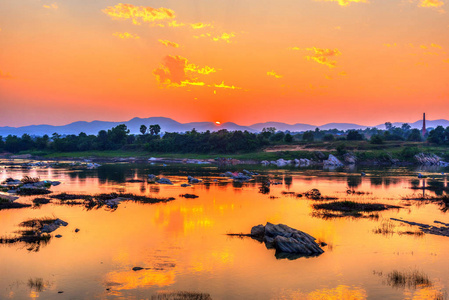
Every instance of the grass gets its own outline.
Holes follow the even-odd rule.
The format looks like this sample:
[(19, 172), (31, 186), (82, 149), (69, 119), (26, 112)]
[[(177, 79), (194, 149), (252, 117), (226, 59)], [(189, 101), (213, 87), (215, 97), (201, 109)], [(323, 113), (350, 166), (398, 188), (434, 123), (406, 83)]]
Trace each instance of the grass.
[(312, 208), (319, 210), (321, 209), (326, 210), (341, 212), (369, 212), (382, 211), (387, 210), (393, 208), (402, 208), (398, 206), (376, 203), (367, 203), (351, 201), (333, 201), (333, 202), (314, 204)]
[[(107, 193), (92, 195), (60, 193), (62, 194), (51, 195), (50, 198), (61, 200), (61, 204), (74, 205), (84, 205), (86, 209), (97, 209), (106, 205), (108, 201), (113, 199), (120, 198), (124, 201), (132, 201), (147, 204), (151, 204), (171, 201), (176, 199), (173, 197), (150, 197), (128, 193)], [(80, 200), (82, 201), (75, 201)]]
[(382, 221), (381, 225), (372, 231), (376, 234), (381, 234), (385, 236), (389, 236), (394, 234), (396, 225), (390, 220), (388, 219), (383, 221)]
[(429, 287), (433, 285), (428, 276), (424, 273), (416, 270), (412, 271), (405, 272), (401, 272), (397, 270), (395, 270), (387, 274), (387, 284), (393, 287), (398, 288), (410, 288), (425, 287)]
[(202, 293), (190, 292), (183, 291), (179, 292), (162, 292), (156, 295), (151, 296), (150, 300), (212, 300), (211, 295), (206, 293)]
[(43, 279), (42, 278), (38, 278), (32, 279), (30, 277), (27, 284), (29, 288), (37, 292), (41, 292), (45, 290), (46, 286)]
[(19, 188), (16, 192), (17, 195), (24, 196), (40, 195), (44, 195), (52, 193), (50, 190), (42, 188)]
[(46, 233), (41, 233), (41, 230), (44, 225), (53, 223), (57, 218), (46, 217), (41, 218), (27, 219), (18, 225), (24, 229), (17, 231), (15, 236), (4, 236), (0, 237), (0, 244), (13, 244), (22, 243), (27, 245), (27, 251), (38, 252), (40, 249), (41, 245), (47, 245), (51, 239), (51, 235)]
[(22, 178), (21, 181), (23, 184), (36, 183), (40, 181), (40, 178), (36, 177), (35, 178), (28, 176), (26, 176)]

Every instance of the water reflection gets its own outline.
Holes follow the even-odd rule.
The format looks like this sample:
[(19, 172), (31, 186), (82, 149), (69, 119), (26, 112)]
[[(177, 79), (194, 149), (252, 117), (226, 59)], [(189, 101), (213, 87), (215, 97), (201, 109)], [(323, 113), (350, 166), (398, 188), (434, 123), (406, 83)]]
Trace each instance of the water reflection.
[(297, 300), (301, 299), (310, 300), (360, 300), (367, 299), (367, 295), (366, 290), (360, 287), (352, 287), (344, 285), (340, 285), (330, 289), (326, 288), (313, 291), (309, 293), (304, 293), (300, 291), (292, 291), (290, 290), (282, 291), (280, 295), (272, 298), (274, 300), (288, 300), (286, 299)]
[[(63, 236), (37, 252), (29, 253), (20, 247), (0, 247), (0, 257), (7, 257), (0, 266), (0, 298), (26, 299), (32, 297), (63, 299), (49, 294), (54, 285), (63, 290), (65, 299), (92, 298), (111, 298), (136, 299), (145, 298), (184, 291), (207, 295), (214, 299), (335, 299), (398, 298), (416, 299), (430, 297), (447, 287), (449, 275), (449, 260), (445, 254), (449, 251), (449, 239), (428, 235), (419, 239), (403, 234), (385, 235), (373, 233), (373, 229), (382, 224), (372, 218), (341, 217), (328, 219), (310, 217), (316, 200), (305, 197), (295, 197), (281, 192), (297, 194), (316, 188), (324, 195), (342, 200), (383, 203), (405, 206), (401, 197), (415, 191), (420, 195), (424, 183), (425, 197), (437, 195), (434, 191), (447, 189), (447, 181), (439, 178), (416, 179), (416, 170), (396, 169), (364, 169), (367, 175), (362, 178), (355, 170), (332, 171), (307, 169), (281, 170), (256, 170), (264, 175), (248, 183), (236, 183), (219, 175), (225, 170), (240, 171), (242, 166), (189, 168), (185, 166), (172, 166), (111, 164), (92, 170), (45, 169), (41, 170), (8, 169), (0, 175), (0, 180), (9, 177), (20, 178), (26, 175), (62, 181), (62, 185), (51, 188), (54, 194), (65, 192), (92, 195), (117, 191), (159, 197), (176, 197), (176, 201), (145, 205), (124, 201), (115, 211), (93, 210), (88, 212), (80, 206), (64, 206), (54, 202), (41, 206), (39, 210), (28, 209), (0, 211), (0, 236), (17, 230), (16, 225), (27, 218), (56, 215), (70, 223), (69, 227), (60, 230)], [(226, 233), (249, 232), (252, 226), (266, 222), (283, 223), (306, 232), (330, 245), (324, 254), (312, 259), (275, 259), (272, 252), (250, 239), (235, 239), (227, 237)], [(414, 289), (402, 288), (395, 289), (372, 280), (370, 273), (377, 266), (387, 269), (392, 264), (405, 271), (410, 265), (425, 269), (434, 286)], [(424, 204), (403, 209), (379, 212), (377, 218), (387, 220), (392, 217), (430, 224), (435, 220), (444, 221), (445, 216), (437, 205)], [(163, 175), (176, 183), (172, 186), (146, 183), (147, 174)], [(51, 278), (52, 287), (44, 281), (42, 292), (25, 284), (29, 278)], [(267, 194), (259, 193), (263, 178), (281, 183), (271, 186)], [(202, 179), (204, 183), (183, 187), (179, 185), (187, 182), (187, 174)], [(198, 195), (195, 199), (187, 199), (177, 196), (186, 193)], [(17, 281), (23, 281), (22, 285), (12, 291), (8, 286)], [(347, 187), (368, 194), (346, 194)], [(33, 197), (22, 197), (18, 201), (31, 204)], [(144, 180), (144, 182), (126, 182), (132, 179)], [(144, 268), (139, 271), (131, 270), (136, 266)], [(75, 233), (75, 228), (81, 228), (81, 232)]]

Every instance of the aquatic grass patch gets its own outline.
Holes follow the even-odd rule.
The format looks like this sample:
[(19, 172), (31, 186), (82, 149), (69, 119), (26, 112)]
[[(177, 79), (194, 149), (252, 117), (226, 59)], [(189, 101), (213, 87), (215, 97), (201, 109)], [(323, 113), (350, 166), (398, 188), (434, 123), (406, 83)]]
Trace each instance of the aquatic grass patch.
[(372, 231), (376, 234), (381, 234), (385, 236), (390, 236), (394, 234), (395, 232), (395, 225), (391, 220), (387, 219), (388, 220), (383, 220), (379, 226)]
[(212, 297), (207, 293), (202, 293), (183, 291), (179, 291), (181, 292), (160, 292), (156, 295), (151, 296), (150, 300), (212, 300)]
[(399, 209), (402, 207), (392, 205), (377, 203), (362, 202), (350, 201), (333, 201), (333, 202), (313, 204), (313, 208), (319, 210), (327, 210), (341, 212), (373, 212), (382, 211), (390, 209)]
[(7, 209), (18, 209), (28, 207), (32, 206), (29, 204), (22, 203), (10, 201), (10, 200), (2, 198), (0, 198), (0, 210)]
[(445, 194), (447, 195), (437, 196), (426, 196), (428, 195), (422, 196), (414, 196), (414, 195), (402, 197), (402, 200), (411, 201), (415, 201), (418, 205), (432, 203), (437, 204), (440, 208), (441, 211), (445, 213), (449, 210), (449, 195)]
[(18, 226), (22, 228), (14, 233), (14, 235), (0, 237), (0, 244), (22, 244), (26, 246), (28, 251), (34, 252), (38, 252), (41, 246), (47, 245), (50, 241), (52, 236), (48, 233), (43, 231), (44, 226), (54, 224), (58, 219), (54, 217), (43, 217), (41, 218), (28, 219), (22, 222)]
[(176, 199), (173, 197), (150, 197), (128, 193), (104, 193), (92, 195), (80, 194), (75, 194), (62, 193), (50, 196), (50, 198), (56, 199), (60, 200), (60, 204), (67, 205), (80, 205), (84, 206), (87, 210), (96, 209), (103, 207), (108, 207), (112, 209), (116, 209), (119, 203), (123, 201), (132, 201), (137, 203), (150, 204), (161, 203), (171, 201)]
[(24, 196), (43, 195), (49, 194), (52, 193), (51, 191), (45, 188), (20, 188), (15, 192), (17, 195)]
[(402, 272), (397, 270), (393, 270), (393, 271), (387, 274), (387, 284), (395, 288), (413, 288), (415, 289), (419, 287), (429, 287), (433, 285), (427, 274), (423, 272), (418, 270)]
[(344, 200), (346, 201), (335, 201), (323, 203), (313, 204), (312, 207), (316, 210), (310, 214), (314, 217), (321, 218), (327, 220), (344, 217), (357, 218), (367, 218), (375, 220), (379, 219), (379, 215), (378, 212), (390, 209), (400, 209), (400, 206), (396, 206), (384, 204), (376, 203), (363, 202), (359, 202)]
[(324, 220), (332, 220), (340, 218), (357, 219), (361, 218), (366, 219), (377, 221), (380, 217), (378, 213), (362, 214), (364, 213), (357, 212), (337, 213), (329, 211), (312, 211), (311, 216), (316, 218), (320, 218)]
[(40, 178), (38, 177), (33, 177), (35, 178), (28, 176), (24, 176), (20, 181), (24, 184), (31, 184), (36, 183), (40, 181)]
[(43, 278), (36, 278), (34, 279), (30, 278), (27, 283), (27, 286), (32, 290), (39, 293), (44, 291), (50, 284), (49, 282), (44, 282)]

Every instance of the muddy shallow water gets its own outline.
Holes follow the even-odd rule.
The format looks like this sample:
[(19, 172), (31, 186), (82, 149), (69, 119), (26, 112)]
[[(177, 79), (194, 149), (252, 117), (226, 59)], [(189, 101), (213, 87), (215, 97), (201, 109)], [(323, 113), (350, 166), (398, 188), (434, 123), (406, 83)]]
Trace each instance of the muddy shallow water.
[[(49, 242), (30, 252), (25, 244), (0, 245), (0, 299), (159, 299), (175, 299), (173, 293), (185, 292), (184, 299), (446, 299), (449, 286), (449, 238), (430, 234), (400, 234), (407, 231), (414, 233), (419, 231), (418, 227), (389, 220), (394, 218), (433, 225), (435, 221), (449, 223), (449, 215), (441, 205), (431, 202), (402, 200), (403, 197), (422, 197), (422, 186), (437, 185), (443, 188), (436, 193), (444, 194), (448, 184), (442, 169), (399, 169), (327, 170), (297, 169), (284, 170), (260, 169), (256, 171), (281, 184), (272, 185), (268, 194), (259, 193), (260, 182), (256, 181), (240, 184), (219, 176), (221, 172), (242, 170), (242, 166), (232, 166), (220, 169), (214, 166), (191, 167), (186, 165), (174, 166), (119, 164), (105, 165), (93, 170), (34, 167), (30, 169), (17, 166), (10, 168), (5, 162), (0, 168), (0, 180), (29, 176), (61, 181), (62, 185), (50, 187), (53, 194), (63, 192), (89, 194), (122, 192), (159, 197), (176, 197), (175, 201), (153, 204), (123, 202), (114, 210), (103, 207), (89, 211), (82, 206), (70, 206), (51, 203), (36, 207), (0, 210), (0, 236), (8, 236), (18, 230), (18, 224), (30, 218), (57, 217), (70, 224), (55, 231)], [(282, 223), (305, 232), (326, 243), (321, 256), (295, 259), (275, 257), (275, 251), (250, 238), (229, 237), (226, 233), (249, 233), (252, 226), (267, 223)], [(374, 217), (354, 217), (324, 218), (316, 215), (312, 205), (318, 201), (296, 196), (284, 192), (303, 193), (315, 187), (324, 195), (345, 200), (383, 203), (403, 207), (380, 212)], [(404, 274), (419, 273), (429, 281), (412, 284), (392, 281), (394, 271)], [(147, 174), (161, 175), (172, 180), (174, 185), (151, 184), (146, 182)], [(185, 187), (179, 186), (187, 181), (188, 174), (207, 182)], [(199, 198), (189, 199), (178, 196), (185, 193), (196, 194)], [(26, 196), (17, 201), (30, 203), (36, 196)], [(389, 227), (389, 232), (376, 233), (377, 228)], [(366, 194), (347, 194), (347, 188)], [(425, 195), (436, 196), (435, 192), (424, 190)], [(417, 179), (418, 171), (429, 178)], [(145, 182), (125, 182), (131, 179), (141, 179)], [(143, 267), (138, 271), (132, 271), (133, 267)]]

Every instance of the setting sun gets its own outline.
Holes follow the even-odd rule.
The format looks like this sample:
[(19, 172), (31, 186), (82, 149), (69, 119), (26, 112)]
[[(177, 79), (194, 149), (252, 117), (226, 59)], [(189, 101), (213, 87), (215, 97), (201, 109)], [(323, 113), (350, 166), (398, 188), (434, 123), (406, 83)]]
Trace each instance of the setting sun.
[(214, 123), (217, 125), (221, 125), (221, 122), (217, 121)]

